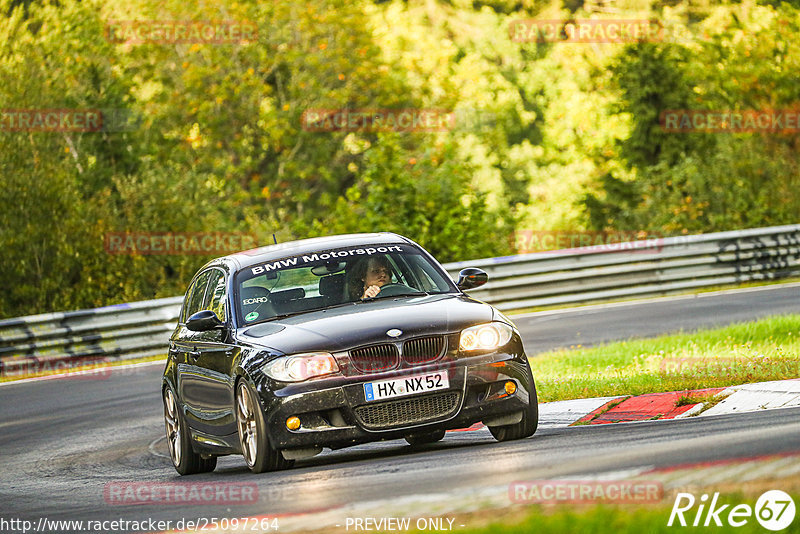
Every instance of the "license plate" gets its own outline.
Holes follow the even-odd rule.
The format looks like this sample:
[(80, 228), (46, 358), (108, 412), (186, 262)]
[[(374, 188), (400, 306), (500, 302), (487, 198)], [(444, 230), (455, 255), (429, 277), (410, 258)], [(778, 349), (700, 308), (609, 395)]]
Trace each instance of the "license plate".
[(395, 379), (366, 383), (364, 385), (364, 389), (366, 401), (371, 401), (399, 397), (449, 388), (448, 376), (447, 370), (423, 375), (417, 375)]

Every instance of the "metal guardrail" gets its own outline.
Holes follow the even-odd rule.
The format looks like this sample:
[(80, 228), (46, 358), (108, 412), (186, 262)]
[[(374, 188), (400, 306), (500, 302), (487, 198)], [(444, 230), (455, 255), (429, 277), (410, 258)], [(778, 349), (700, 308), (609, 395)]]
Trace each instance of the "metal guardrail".
[(94, 309), (53, 313), (0, 320), (0, 376), (16, 376), (51, 370), (60, 370), (81, 362), (100, 363), (107, 360), (141, 357), (166, 353), (169, 336), (175, 327), (183, 297), (171, 297), (162, 299), (129, 303)]
[(783, 226), (648, 240), (453, 263), (444, 266), (455, 277), (460, 269), (469, 266), (483, 268), (489, 275), (489, 282), (483, 287), (470, 292), (471, 296), (490, 303), (503, 310), (540, 306), (588, 302), (637, 296), (655, 296), (712, 286), (783, 278), (800, 274), (800, 225)]
[[(784, 226), (640, 241), (451, 263), (443, 265), (455, 279), (460, 269), (469, 266), (483, 268), (489, 275), (489, 283), (469, 293), (504, 310), (528, 307), (588, 302), (627, 297), (661, 295), (710, 286), (783, 278), (800, 274), (800, 224)], [(97, 359), (123, 359), (165, 353), (168, 339), (178, 317), (182, 296), (86, 310), (30, 316), (0, 321), (0, 376), (18, 373), (28, 368), (45, 369), (59, 363)]]

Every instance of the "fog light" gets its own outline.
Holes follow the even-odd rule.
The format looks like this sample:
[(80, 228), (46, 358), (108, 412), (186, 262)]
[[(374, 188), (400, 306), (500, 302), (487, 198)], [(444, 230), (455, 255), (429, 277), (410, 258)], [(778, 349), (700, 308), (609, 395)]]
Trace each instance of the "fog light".
[(508, 395), (510, 395), (514, 394), (517, 388), (516, 384), (512, 381), (507, 381), (505, 384), (505, 390)]
[(291, 416), (293, 417), (289, 417), (286, 421), (286, 427), (290, 430), (296, 430), (300, 428), (301, 424), (300, 419), (295, 416)]

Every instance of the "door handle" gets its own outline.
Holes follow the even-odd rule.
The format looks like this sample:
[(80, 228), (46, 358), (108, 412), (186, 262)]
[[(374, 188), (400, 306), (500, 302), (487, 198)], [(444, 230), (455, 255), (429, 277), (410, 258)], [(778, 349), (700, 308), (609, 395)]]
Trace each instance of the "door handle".
[(196, 360), (200, 357), (201, 353), (201, 351), (195, 350), (191, 350), (193, 351), (189, 351), (190, 356), (195, 360)]

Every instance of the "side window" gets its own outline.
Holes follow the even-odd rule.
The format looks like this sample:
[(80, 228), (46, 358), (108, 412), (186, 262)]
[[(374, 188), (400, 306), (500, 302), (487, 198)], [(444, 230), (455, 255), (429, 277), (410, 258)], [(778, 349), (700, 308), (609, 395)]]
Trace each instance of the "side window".
[(206, 297), (205, 302), (209, 303), (204, 308), (215, 312), (218, 317), (224, 322), (226, 318), (226, 280), (223, 272), (215, 268), (211, 273), (208, 284), (210, 300)]
[(182, 316), (182, 322), (184, 322), (193, 314), (202, 309), (203, 302), (203, 298), (205, 294), (208, 283), (209, 276), (213, 272), (209, 270), (204, 272), (200, 275), (187, 293), (187, 297)]

